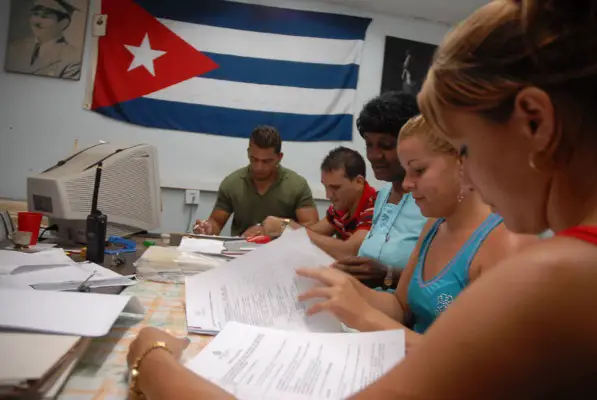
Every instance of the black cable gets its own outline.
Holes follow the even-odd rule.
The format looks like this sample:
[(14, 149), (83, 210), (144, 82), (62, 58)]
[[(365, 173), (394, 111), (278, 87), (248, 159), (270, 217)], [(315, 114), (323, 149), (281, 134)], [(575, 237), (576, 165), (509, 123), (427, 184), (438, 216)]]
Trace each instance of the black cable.
[(57, 227), (56, 223), (45, 228), (44, 229), (41, 233), (38, 238), (38, 242), (44, 241), (46, 239), (42, 237), (44, 235), (46, 231), (57, 231), (58, 229), (58, 225)]

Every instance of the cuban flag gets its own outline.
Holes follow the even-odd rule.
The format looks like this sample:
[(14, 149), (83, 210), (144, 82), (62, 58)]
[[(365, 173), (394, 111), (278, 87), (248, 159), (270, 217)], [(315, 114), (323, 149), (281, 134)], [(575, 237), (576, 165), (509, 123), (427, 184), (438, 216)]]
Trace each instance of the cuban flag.
[(220, 0), (101, 0), (101, 13), (107, 17), (94, 23), (105, 23), (106, 33), (97, 40), (92, 88), (88, 93), (88, 107), (105, 116), (143, 126), (246, 138), (256, 126), (265, 124), (276, 127), (286, 141), (352, 141), (354, 107), (362, 49), (366, 32), (371, 20), (367, 18), (297, 10)]

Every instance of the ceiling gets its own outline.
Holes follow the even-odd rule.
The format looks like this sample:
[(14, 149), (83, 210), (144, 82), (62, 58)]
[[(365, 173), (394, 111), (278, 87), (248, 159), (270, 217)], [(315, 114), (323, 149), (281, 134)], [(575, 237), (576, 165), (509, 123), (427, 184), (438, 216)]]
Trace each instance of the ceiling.
[(462, 20), (472, 13), (472, 11), (489, 2), (489, 0), (324, 0), (329, 2), (338, 3), (383, 14), (389, 14), (395, 16), (405, 16), (418, 18), (452, 25)]

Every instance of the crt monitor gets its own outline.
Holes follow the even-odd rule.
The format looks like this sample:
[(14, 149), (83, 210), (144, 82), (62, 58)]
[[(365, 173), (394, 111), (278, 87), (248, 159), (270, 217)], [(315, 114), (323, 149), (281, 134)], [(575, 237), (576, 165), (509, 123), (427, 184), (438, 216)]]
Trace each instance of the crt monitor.
[(50, 225), (57, 225), (57, 236), (62, 239), (79, 243), (86, 243), (86, 219), (91, 210), (96, 167), (99, 162), (103, 163), (98, 202), (98, 209), (107, 216), (107, 236), (115, 235), (123, 237), (136, 233), (155, 229), (160, 227), (161, 201), (157, 151), (155, 147), (147, 144), (127, 145), (111, 143), (99, 143), (77, 152), (44, 171), (27, 179), (27, 201), (29, 210), (40, 212), (48, 217)]

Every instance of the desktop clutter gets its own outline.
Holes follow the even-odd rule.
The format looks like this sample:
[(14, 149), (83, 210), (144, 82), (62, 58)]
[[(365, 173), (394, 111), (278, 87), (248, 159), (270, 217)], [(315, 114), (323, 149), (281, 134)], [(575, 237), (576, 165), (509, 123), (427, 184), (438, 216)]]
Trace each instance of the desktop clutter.
[[(147, 145), (125, 146), (102, 143), (77, 152), (27, 181), (27, 210), (14, 217), (0, 212), (0, 230), (5, 244), (0, 252), (0, 398), (57, 398), (77, 376), (77, 364), (92, 348), (111, 353), (116, 347), (101, 348), (112, 341), (101, 339), (117, 331), (122, 338), (122, 330), (152, 324), (156, 316), (184, 311), (185, 333), (199, 335), (209, 343), (199, 354), (185, 359), (186, 367), (242, 399), (342, 399), (354, 394), (401, 361), (406, 353), (403, 330), (368, 333), (350, 333), (333, 315), (325, 313), (307, 317), (305, 311), (312, 302), (298, 302), (298, 294), (314, 286), (314, 281), (296, 276), (296, 268), (328, 266), (335, 260), (311, 242), (305, 229), (286, 229), (278, 239), (263, 237), (246, 240), (241, 238), (172, 233), (161, 237), (169, 243), (144, 240), (141, 247), (132, 235), (159, 228), (160, 206), (157, 153), (154, 147)], [(120, 379), (106, 378), (127, 399), (128, 368), (124, 358), (103, 355), (100, 362), (113, 362), (107, 370), (122, 372)], [(156, 305), (156, 297), (144, 303), (136, 296), (144, 287), (161, 298), (160, 308), (146, 317), (146, 308)], [(123, 277), (118, 266), (128, 254), (136, 258), (134, 274)], [(46, 226), (40, 234), (42, 218)]]

